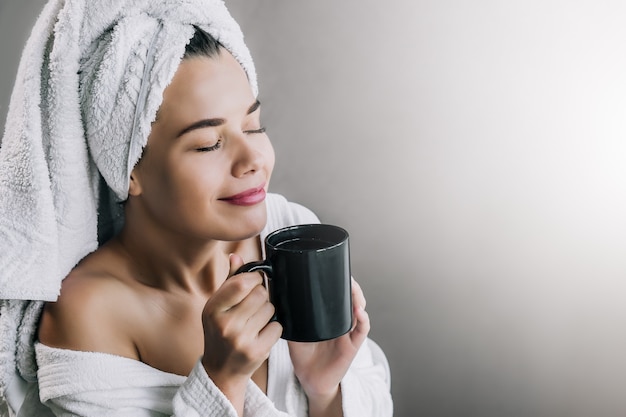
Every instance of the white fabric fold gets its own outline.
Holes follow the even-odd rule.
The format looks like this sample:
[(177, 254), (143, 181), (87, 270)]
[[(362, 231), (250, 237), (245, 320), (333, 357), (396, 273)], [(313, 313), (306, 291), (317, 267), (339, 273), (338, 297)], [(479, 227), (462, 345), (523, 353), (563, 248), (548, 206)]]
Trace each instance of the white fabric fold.
[[(237, 412), (229, 401), (210, 379), (198, 361), (188, 377), (163, 372), (138, 361), (119, 356), (95, 352), (85, 352), (54, 348), (36, 343), (37, 360), (40, 365), (38, 375), (41, 401), (57, 415), (86, 416), (100, 415), (161, 417), (173, 416), (236, 417)], [(275, 407), (271, 397), (267, 397), (251, 380), (247, 388), (243, 416), (256, 417), (287, 417), (286, 413)], [(269, 372), (268, 384), (292, 385), (287, 389), (293, 396), (298, 390), (288, 372), (279, 373)], [(270, 357), (270, 363), (289, 363), (289, 355), (286, 341), (281, 341), (273, 347)], [(299, 407), (305, 413), (289, 412), (291, 416), (306, 416), (306, 397), (299, 395), (291, 400), (303, 402)], [(288, 393), (274, 392), (279, 397), (283, 397)]]

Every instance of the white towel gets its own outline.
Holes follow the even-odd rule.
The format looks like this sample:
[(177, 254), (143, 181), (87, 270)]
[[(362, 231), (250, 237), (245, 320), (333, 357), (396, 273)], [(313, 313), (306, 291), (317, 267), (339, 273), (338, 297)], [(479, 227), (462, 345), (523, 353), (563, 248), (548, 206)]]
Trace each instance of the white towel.
[[(0, 401), (16, 366), (16, 354), (29, 362), (33, 360), (33, 354), (20, 355), (19, 346), (31, 347), (42, 302), (57, 299), (62, 280), (81, 258), (97, 248), (99, 242), (111, 236), (123, 220), (119, 202), (126, 199), (130, 172), (140, 157), (165, 88), (171, 80), (196, 26), (208, 32), (230, 51), (246, 71), (253, 93), (257, 94), (256, 72), (241, 31), (221, 0), (50, 0), (39, 17), (24, 49), (10, 103), (0, 150)], [(31, 369), (30, 363), (18, 364), (18, 368)], [(26, 371), (25, 379), (35, 378)]]

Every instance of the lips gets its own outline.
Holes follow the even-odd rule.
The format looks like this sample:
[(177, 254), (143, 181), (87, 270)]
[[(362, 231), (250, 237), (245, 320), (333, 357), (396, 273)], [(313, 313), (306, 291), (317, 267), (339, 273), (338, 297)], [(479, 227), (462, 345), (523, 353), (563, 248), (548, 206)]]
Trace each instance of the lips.
[(264, 188), (265, 184), (261, 185), (261, 186), (249, 189), (237, 194), (224, 198), (220, 198), (220, 201), (226, 202), (230, 204), (241, 206), (249, 206), (257, 204), (265, 200), (266, 193)]

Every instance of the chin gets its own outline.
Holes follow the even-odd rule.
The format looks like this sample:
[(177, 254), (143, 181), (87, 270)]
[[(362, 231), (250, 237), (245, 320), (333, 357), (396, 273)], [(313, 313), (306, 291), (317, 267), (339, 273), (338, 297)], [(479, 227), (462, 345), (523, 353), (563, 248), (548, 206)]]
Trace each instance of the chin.
[(231, 231), (238, 236), (233, 238), (232, 241), (241, 240), (245, 240), (253, 237), (259, 235), (265, 226), (267, 221), (267, 216), (266, 211), (264, 205), (262, 210), (257, 213), (251, 214), (245, 217), (245, 219), (237, 222), (238, 227), (234, 230)]
[(262, 222), (259, 222), (255, 224), (251, 225), (249, 229), (250, 231), (245, 238), (250, 238), (259, 235), (265, 226), (266, 224), (266, 219), (264, 218)]

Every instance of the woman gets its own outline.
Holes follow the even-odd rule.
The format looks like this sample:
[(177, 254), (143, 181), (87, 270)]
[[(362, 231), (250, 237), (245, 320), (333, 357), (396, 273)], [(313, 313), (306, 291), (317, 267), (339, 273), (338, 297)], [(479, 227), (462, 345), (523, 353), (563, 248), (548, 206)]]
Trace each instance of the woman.
[[(268, 232), (290, 224), (317, 222), (317, 218), (305, 208), (267, 192), (274, 163), (274, 152), (260, 120), (260, 103), (241, 63), (206, 31), (194, 26), (193, 36), (163, 95), (139, 160), (130, 169), (122, 230), (86, 257), (64, 278), (58, 300), (45, 305), (38, 328), (37, 355), (39, 391), (42, 403), (56, 415), (125, 415), (280, 416), (285, 412), (294, 416), (391, 415), (391, 399), (380, 367), (373, 363), (366, 342), (370, 324), (360, 286), (353, 282), (354, 327), (348, 334), (331, 341), (316, 343), (291, 343), (280, 339), (281, 325), (270, 320), (274, 311), (258, 273), (232, 274), (245, 262), (262, 259), (261, 241)], [(89, 79), (81, 84), (87, 91)]]

